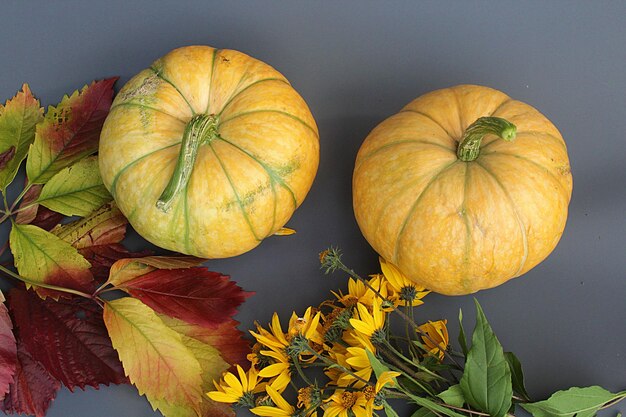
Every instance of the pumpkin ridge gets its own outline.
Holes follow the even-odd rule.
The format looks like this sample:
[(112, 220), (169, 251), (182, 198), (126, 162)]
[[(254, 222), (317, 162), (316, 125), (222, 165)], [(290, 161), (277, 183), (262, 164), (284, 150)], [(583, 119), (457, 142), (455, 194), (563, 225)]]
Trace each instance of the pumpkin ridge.
[(405, 140), (399, 140), (390, 142), (375, 149), (371, 151), (367, 154), (360, 157), (357, 166), (366, 160), (380, 152), (386, 149), (397, 145), (410, 143), (430, 145), (436, 146), (450, 151), (456, 156), (456, 151), (446, 146), (439, 143), (425, 140), (415, 139), (407, 139)]
[[(524, 135), (529, 135), (535, 137), (535, 136), (544, 135), (553, 139), (557, 141), (562, 148), (566, 151), (567, 151), (566, 146), (562, 138), (560, 138), (554, 135), (547, 132), (535, 131), (523, 131), (519, 132), (518, 130), (517, 135), (517, 136)], [(486, 144), (481, 147), (481, 151), (485, 149), (495, 142), (499, 142), (497, 140), (493, 140)]]
[(215, 67), (217, 54), (218, 54), (220, 50), (214, 47), (213, 52), (211, 67), (211, 74), (209, 78), (209, 83), (208, 94), (207, 105), (204, 113), (209, 115), (209, 109), (211, 101), (212, 89), (213, 81), (215, 74)]
[(461, 207), (463, 217), (466, 229), (466, 238), (465, 247), (464, 262), (465, 275), (462, 279), (462, 284), (464, 288), (469, 288), (469, 277), (467, 276), (469, 272), (469, 263), (471, 252), (471, 240), (472, 232), (469, 218), (468, 216), (466, 207), (467, 195), (470, 182), (469, 181), (469, 173), (471, 164), (466, 163), (465, 177), (464, 182), (463, 197), (463, 201)]
[(474, 162), (490, 175), (498, 185), (506, 196), (509, 203), (514, 212), (519, 226), (522, 233), (522, 240), (524, 253), (521, 260), (519, 268), (513, 276), (518, 276), (521, 271), (522, 271), (527, 259), (529, 250), (528, 246), (528, 242), (526, 229), (524, 223), (521, 218), (517, 209), (517, 207), (507, 190), (501, 182), (499, 178), (490, 170), (482, 164), (477, 160), (473, 161)]
[(518, 158), (526, 161), (534, 165), (538, 168), (548, 173), (559, 185), (566, 195), (569, 195), (569, 192), (564, 186), (558, 178), (550, 169), (543, 165), (527, 157), (517, 154), (507, 152), (503, 152), (493, 151), (495, 152), (490, 152), (480, 155), (486, 157), (489, 155), (503, 155)]
[(427, 191), (442, 175), (444, 173), (461, 161), (459, 161), (458, 159), (447, 165), (434, 175), (421, 192), (417, 197), (410, 209), (401, 227), (395, 242), (394, 249), (393, 263), (397, 264), (398, 258), (399, 252), (398, 254), (399, 243), (406, 229), (406, 227), (410, 219), (417, 208), (420, 202)]
[(315, 129), (303, 120), (296, 116), (286, 112), (278, 110), (272, 109), (260, 109), (256, 110), (245, 111), (238, 113), (231, 117), (227, 119), (220, 122), (220, 126), (235, 119), (241, 117), (253, 114), (266, 112), (273, 113), (281, 114), (285, 116), (293, 119), (297, 121), (314, 133), (319, 140), (319, 136), (317, 130)]
[(207, 144), (213, 153), (217, 160), (231, 187), (236, 198), (238, 204), (242, 212), (242, 214), (252, 233), (256, 241), (261, 241), (256, 232), (242, 203), (240, 197), (228, 172), (223, 162), (215, 150), (212, 144), (209, 143)]
[(156, 76), (169, 84), (176, 90), (183, 99), (190, 109), (193, 115), (197, 114), (196, 113), (195, 109), (193, 108), (185, 96), (175, 84), (170, 80), (166, 77), (162, 75), (162, 73), (153, 67), (151, 65), (150, 70), (153, 71)]
[(411, 109), (404, 109), (399, 112), (400, 113), (405, 112), (409, 112), (419, 114), (429, 119), (439, 126), (447, 135), (447, 136), (453, 140), (453, 141), (458, 142), (458, 139), (453, 136), (448, 130), (443, 127), (443, 125), (436, 120), (431, 116), (423, 112)]
[[(159, 178), (160, 174), (168, 168), (168, 164), (163, 164), (160, 170), (153, 175), (151, 180), (144, 189), (141, 195), (141, 201), (145, 200), (148, 193), (152, 187), (156, 182)], [(136, 204), (132, 211), (126, 216), (128, 220), (132, 223), (132, 221), (139, 207)]]
[(495, 116), (497, 112), (501, 110), (505, 105), (515, 100), (509, 97), (507, 97), (504, 101), (499, 104), (489, 115), (489, 117), (491, 117)]
[[(217, 135), (217, 138), (238, 150), (250, 158), (261, 166), (266, 172), (270, 178), (271, 182), (276, 182), (284, 188), (289, 192), (292, 198), (295, 208), (299, 207), (295, 194), (289, 185), (284, 181), (282, 177), (277, 174), (272, 168), (241, 147), (219, 135)], [(276, 199), (276, 193), (275, 196)]]
[(461, 104), (461, 101), (456, 88), (451, 88), (448, 90), (451, 90), (456, 102), (458, 119), (460, 128), (459, 131), (463, 132), (469, 125), (468, 123), (466, 126), (466, 122), (464, 119), (463, 113), (463, 108)]
[(156, 153), (175, 146), (180, 145), (181, 141), (162, 147), (145, 154), (129, 163), (119, 170), (115, 176), (111, 184), (111, 188), (109, 191), (115, 199), (116, 191), (116, 187), (118, 180), (123, 173), (132, 166), (137, 163), (143, 159)]
[[(263, 82), (272, 81), (279, 81), (284, 83), (290, 85), (288, 82), (283, 79), (276, 77), (267, 77), (269, 78), (264, 78), (253, 82), (238, 91), (235, 89), (239, 86), (239, 82), (231, 95), (222, 107), (217, 116), (221, 116), (222, 114), (231, 103), (236, 98), (242, 93), (255, 85)], [(242, 80), (245, 74), (245, 72), (242, 76)]]
[(110, 108), (110, 112), (117, 108), (122, 106), (143, 108), (149, 110), (171, 117), (179, 121), (184, 124), (188, 122), (178, 117), (164, 111), (144, 104), (131, 102), (122, 102), (118, 103)]
[(189, 216), (188, 193), (188, 182), (185, 186), (184, 197), (184, 203), (185, 233), (184, 238), (185, 236), (185, 249), (187, 253), (191, 253), (190, 246), (190, 237)]

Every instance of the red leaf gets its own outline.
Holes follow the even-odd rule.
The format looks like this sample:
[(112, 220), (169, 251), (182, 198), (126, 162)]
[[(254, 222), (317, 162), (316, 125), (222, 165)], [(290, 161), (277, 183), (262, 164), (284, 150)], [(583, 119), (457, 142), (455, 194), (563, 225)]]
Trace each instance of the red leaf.
[(17, 347), (17, 354), (18, 360), (17, 369), (13, 381), (10, 386), (10, 390), (2, 403), (0, 403), (0, 407), (6, 414), (16, 414), (14, 413), (34, 415), (37, 417), (44, 417), (51, 402), (55, 397), (60, 387), (60, 382), (52, 377), (46, 370), (41, 363), (33, 359), (20, 341)]
[(90, 270), (96, 280), (103, 281), (108, 278), (111, 266), (118, 260), (128, 258), (138, 258), (150, 255), (151, 251), (134, 252), (130, 252), (122, 244), (108, 244), (106, 245), (98, 245), (79, 249), (79, 253), (85, 257), (92, 265)]
[(86, 217), (77, 220), (66, 224), (60, 225), (51, 231), (55, 235), (67, 242), (77, 249), (82, 249), (95, 246), (119, 243), (124, 239), (128, 222), (121, 212), (114, 203), (107, 203)]
[(17, 364), (17, 359), (16, 340), (13, 331), (13, 325), (4, 301), (5, 301), (3, 294), (0, 291), (0, 402), (9, 390), (9, 384), (13, 381), (13, 377), (15, 373)]
[(201, 267), (166, 270), (158, 269), (136, 277), (117, 285), (117, 288), (121, 289), (143, 302), (158, 312), (194, 324), (211, 327), (229, 319), (235, 313), (237, 308), (251, 294), (245, 292), (226, 276), (213, 272)]
[[(21, 224), (32, 224), (48, 231), (55, 227), (63, 219), (63, 215), (38, 204), (35, 204), (18, 212), (16, 218), (16, 223)], [(29, 205), (36, 200), (39, 196), (43, 187), (42, 185), (33, 185), (25, 194), (19, 206), (20, 209)]]
[(5, 168), (7, 165), (13, 158), (15, 156), (16, 150), (15, 146), (11, 146), (10, 148), (0, 154), (0, 170)]
[(58, 379), (71, 391), (77, 386), (83, 389), (88, 385), (97, 388), (99, 384), (122, 383), (126, 382), (118, 355), (113, 349), (102, 319), (102, 312), (98, 305), (86, 299), (60, 299), (56, 302), (48, 299), (43, 301), (34, 292), (13, 288), (10, 293), (9, 304), (21, 339), (33, 358), (41, 362), (51, 375)]
[(100, 132), (111, 105), (114, 91), (113, 86), (118, 77), (97, 81), (70, 96), (65, 96), (57, 107), (49, 107), (44, 120), (37, 127), (35, 141), (31, 147), (26, 167), (28, 178), (33, 182), (39, 184), (44, 183), (60, 170), (85, 156), (95, 153), (98, 147)]

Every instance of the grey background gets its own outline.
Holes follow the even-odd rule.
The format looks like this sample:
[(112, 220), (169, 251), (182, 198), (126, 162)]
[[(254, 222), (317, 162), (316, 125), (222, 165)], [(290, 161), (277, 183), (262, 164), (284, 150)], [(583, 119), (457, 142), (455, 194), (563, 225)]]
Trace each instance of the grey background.
[[(166, 2), (161, 1), (51, 2), (3, 1), (0, 7), (0, 100), (8, 99), (27, 81), (44, 104), (56, 104), (63, 95), (97, 78), (120, 75), (119, 87), (133, 75), (173, 48), (192, 43), (240, 50), (265, 61), (283, 73), (307, 101), (320, 127), (321, 164), (310, 195), (288, 224), (299, 232), (293, 237), (269, 239), (256, 249), (234, 259), (209, 261), (210, 268), (227, 273), (248, 290), (256, 292), (238, 314), (242, 330), (250, 329), (255, 319), (265, 324), (276, 309), (285, 320), (292, 310), (300, 311), (328, 297), (328, 290), (345, 286), (344, 276), (324, 277), (318, 269), (317, 253), (332, 243), (346, 251), (345, 260), (361, 273), (377, 273), (377, 257), (358, 231), (351, 209), (351, 172), (358, 147), (372, 127), (424, 92), (461, 83), (488, 84), (538, 108), (554, 122), (567, 142), (574, 176), (574, 189), (568, 224), (560, 244), (548, 259), (520, 279), (476, 295), (506, 350), (515, 351), (524, 366), (528, 389), (535, 399), (542, 399), (557, 389), (598, 384), (612, 390), (626, 389), (626, 255), (626, 178), (624, 133), (626, 129), (626, 2), (573, 1), (439, 2), (292, 1)], [(62, 389), (47, 416), (157, 416), (131, 386), (119, 386), (74, 393)], [(421, 319), (448, 318), (452, 338), (456, 340), (458, 308), (464, 308), (466, 318), (473, 317), (473, 297), (445, 297), (431, 294), (417, 313)], [(145, 245), (135, 236), (130, 241), (136, 248)]]

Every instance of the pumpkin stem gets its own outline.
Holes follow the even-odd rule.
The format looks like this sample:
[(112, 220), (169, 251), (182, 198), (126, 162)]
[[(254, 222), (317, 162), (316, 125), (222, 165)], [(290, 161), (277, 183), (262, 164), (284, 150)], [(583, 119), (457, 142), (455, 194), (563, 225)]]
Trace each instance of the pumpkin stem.
[(460, 160), (467, 162), (475, 160), (479, 155), (481, 142), (485, 135), (489, 134), (493, 134), (507, 141), (511, 141), (515, 139), (516, 135), (516, 126), (503, 118), (495, 117), (481, 117), (469, 126), (465, 131), (457, 150), (457, 155)]
[(171, 178), (155, 205), (162, 211), (167, 212), (170, 208), (177, 194), (186, 187), (192, 173), (197, 154), (198, 149), (201, 144), (208, 142), (216, 136), (217, 132), (218, 118), (214, 115), (198, 114), (191, 119), (186, 126), (183, 136), (179, 155), (177, 163)]

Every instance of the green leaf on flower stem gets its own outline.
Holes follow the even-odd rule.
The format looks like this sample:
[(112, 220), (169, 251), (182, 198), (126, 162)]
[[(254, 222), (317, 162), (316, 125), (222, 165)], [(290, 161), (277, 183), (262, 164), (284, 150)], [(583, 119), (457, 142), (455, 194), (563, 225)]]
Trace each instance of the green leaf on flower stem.
[(385, 401), (383, 404), (384, 410), (386, 414), (387, 417), (399, 417), (399, 416), (395, 410)]
[(626, 398), (626, 390), (619, 393), (612, 393), (599, 386), (584, 387), (586, 388), (573, 387), (567, 390), (555, 392), (550, 398), (546, 400), (528, 404), (521, 404), (521, 406), (535, 417), (571, 417), (575, 415), (577, 417), (591, 417), (595, 415), (597, 411), (606, 405)]
[(437, 417), (437, 414), (427, 408), (423, 407), (415, 411), (411, 416), (412, 417)]
[(113, 199), (103, 184), (99, 171), (97, 157), (88, 157), (60, 171), (51, 178), (44, 186), (39, 197), (36, 202), (52, 210), (68, 216), (86, 216), (107, 202)]
[(5, 105), (0, 104), (0, 189), (5, 190), (15, 177), (21, 163), (27, 155), (30, 144), (34, 141), (36, 125), (43, 119), (43, 111), (38, 100), (33, 97), (28, 85), (24, 84), (21, 91), (17, 93), (15, 97), (7, 101)]
[(374, 371), (377, 378), (378, 379), (382, 373), (391, 370), (381, 362), (369, 349), (365, 349), (368, 357), (368, 359)]
[(464, 415), (457, 412), (438, 403), (427, 398), (415, 395), (403, 389), (403, 393), (407, 395), (414, 403), (435, 413), (439, 415), (445, 415), (449, 417), (465, 417)]
[(512, 383), (513, 391), (529, 403), (531, 401), (524, 384), (524, 378), (522, 369), (521, 364), (517, 357), (511, 352), (505, 352), (504, 354), (509, 366), (511, 373), (512, 379)]
[(472, 346), (468, 352), (464, 372), (460, 382), (460, 386), (467, 404), (480, 411), (485, 412), (494, 417), (503, 417), (511, 407), (512, 401), (512, 386), (511, 373), (501, 345), (488, 322), (479, 303), (475, 300), (477, 312), (476, 325), (472, 337)]
[(446, 390), (436, 395), (443, 400), (446, 404), (458, 407), (462, 407), (464, 405), (465, 401), (461, 387), (457, 384), (452, 386), (451, 386)]
[(467, 340), (464, 329), (462, 319), (463, 321), (463, 317), (462, 310), (459, 310), (459, 333), (458, 340), (461, 347), (463, 353), (466, 358), (468, 353)]

